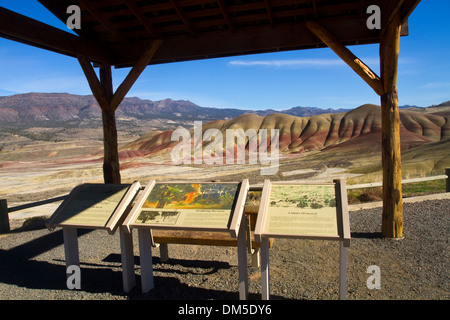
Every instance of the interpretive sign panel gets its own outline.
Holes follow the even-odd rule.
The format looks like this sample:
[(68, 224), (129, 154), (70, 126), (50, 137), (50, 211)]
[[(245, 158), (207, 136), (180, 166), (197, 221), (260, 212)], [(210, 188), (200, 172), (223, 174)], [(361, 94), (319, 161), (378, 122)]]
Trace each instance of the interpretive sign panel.
[[(245, 220), (243, 216), (246, 197), (249, 189), (249, 179), (245, 179), (239, 183), (191, 182), (157, 182), (151, 180), (139, 196), (130, 212), (124, 221), (122, 229), (131, 234), (133, 227), (138, 229), (142, 292), (146, 293), (154, 287), (151, 247), (152, 239), (151, 229), (184, 230), (220, 232), (230, 232), (231, 237), (237, 238), (238, 254), (239, 286), (240, 298), (245, 300), (248, 295), (247, 255), (246, 246)], [(125, 256), (133, 257), (132, 247), (125, 252)]]
[(140, 187), (140, 183), (136, 182), (132, 184), (84, 184), (79, 186), (74, 189), (46, 223), (47, 227), (50, 229), (57, 227), (101, 228), (104, 228), (111, 232), (116, 228), (120, 218), (133, 199)]
[(334, 192), (334, 185), (272, 185), (269, 201), (269, 205), (266, 222), (264, 229), (264, 233), (290, 235), (312, 235), (338, 237), (338, 233), (336, 207)]
[(242, 183), (159, 183), (149, 184), (140, 197), (125, 223), (132, 227), (179, 229), (218, 230), (227, 230), (230, 228), (235, 208), (236, 208), (238, 196), (243, 192), (246, 194), (241, 198), (245, 198), (249, 186), (243, 190)]
[(272, 183), (266, 179), (263, 187), (259, 212), (255, 229), (255, 240), (261, 243), (261, 274), (262, 298), (268, 301), (270, 288), (269, 281), (269, 237), (327, 240), (340, 240), (340, 274), (339, 295), (340, 299), (345, 299), (346, 295), (347, 271), (347, 249), (350, 244), (350, 228), (345, 180), (334, 180), (334, 184), (308, 184)]
[(295, 184), (273, 183), (267, 182), (263, 190), (262, 211), (258, 216), (259, 223), (255, 232), (260, 237), (261, 235), (273, 237), (319, 238), (323, 239), (338, 240), (344, 237), (344, 232), (342, 223), (343, 219), (341, 207), (337, 207), (337, 200), (335, 184)]

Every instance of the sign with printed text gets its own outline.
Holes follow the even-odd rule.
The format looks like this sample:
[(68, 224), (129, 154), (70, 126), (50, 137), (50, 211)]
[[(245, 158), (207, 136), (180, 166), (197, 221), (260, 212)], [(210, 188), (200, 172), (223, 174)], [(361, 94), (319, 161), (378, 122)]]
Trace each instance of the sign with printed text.
[(235, 199), (239, 191), (239, 183), (157, 183), (153, 188), (145, 200), (139, 213), (135, 218), (132, 224), (135, 226), (142, 225), (158, 227), (159, 226), (197, 228), (217, 228), (226, 229), (229, 225), (231, 216), (234, 207)]
[(334, 185), (305, 185), (301, 186), (285, 185), (272, 185), (266, 222), (264, 230), (264, 233), (300, 235), (311, 235), (338, 236), (336, 209), (334, 190)]
[(338, 200), (341, 196), (340, 192), (336, 194), (336, 184), (301, 184), (273, 183), (267, 182), (263, 188), (262, 203), (258, 216), (257, 227), (254, 232), (258, 237), (262, 236), (275, 237), (317, 238), (326, 239), (337, 239), (348, 238), (348, 213), (346, 207), (347, 205), (342, 206), (343, 202)]
[(138, 182), (131, 184), (84, 184), (75, 188), (45, 224), (51, 229), (58, 226), (61, 227), (103, 228), (113, 231), (116, 227), (121, 215), (123, 214), (137, 192), (140, 186)]

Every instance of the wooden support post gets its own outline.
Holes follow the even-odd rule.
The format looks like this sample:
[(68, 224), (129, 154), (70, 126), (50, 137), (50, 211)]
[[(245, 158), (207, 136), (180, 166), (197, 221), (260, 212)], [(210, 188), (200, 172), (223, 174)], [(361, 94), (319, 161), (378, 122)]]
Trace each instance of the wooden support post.
[(447, 175), (446, 184), (446, 192), (450, 192), (450, 168), (446, 168), (445, 171), (445, 175)]
[(116, 122), (115, 116), (115, 112), (111, 110), (106, 110), (102, 108), (103, 131), (104, 139), (104, 160), (103, 167), (104, 183), (119, 184), (121, 183), (120, 169), (118, 149), (118, 140)]
[(246, 232), (247, 220), (244, 213), (242, 217), (241, 225), (239, 228), (238, 236), (237, 240), (238, 258), (239, 283), (239, 294), (240, 300), (247, 300), (248, 296), (248, 275), (247, 266), (248, 262), (247, 257), (247, 251)]
[(153, 268), (151, 242), (151, 234), (150, 229), (146, 229), (138, 228), (139, 248), (140, 261), (141, 273), (141, 279), (142, 293), (147, 293), (154, 288), (153, 273)]
[(161, 243), (160, 246), (160, 261), (163, 263), (168, 262), (169, 258), (169, 254), (168, 243)]
[(347, 292), (347, 275), (348, 247), (348, 243), (345, 241), (340, 241), (340, 263), (339, 292), (339, 296), (340, 300), (346, 300)]
[(381, 96), (382, 128), (382, 156), (383, 178), (383, 203), (382, 226), (382, 233), (384, 237), (393, 238), (403, 238), (403, 214), (401, 156), (400, 137), (400, 118), (398, 105), (397, 78), (399, 47), (400, 39), (401, 23), (399, 14), (397, 13), (383, 34), (380, 47), (381, 72), (381, 76), (384, 92)]
[(403, 211), (401, 177), (401, 164), (400, 131), (399, 127), (400, 119), (398, 106), (397, 77), (399, 48), (401, 29), (401, 20), (399, 10), (395, 10), (388, 19), (389, 23), (383, 31), (381, 37), (380, 53), (381, 65), (381, 77), (379, 77), (359, 59), (355, 56), (331, 34), (317, 22), (311, 21), (306, 24), (307, 28), (319, 38), (356, 72), (381, 97), (382, 117), (382, 156), (383, 178), (383, 203), (382, 232), (383, 236), (391, 238), (403, 238)]
[(133, 238), (132, 233), (127, 232), (124, 227), (119, 227), (120, 231), (120, 242), (121, 254), (122, 270), (123, 288), (124, 292), (129, 293), (136, 285), (135, 273), (134, 268), (134, 259)]
[(270, 287), (269, 256), (269, 240), (267, 237), (263, 237), (261, 240), (260, 248), (261, 252), (261, 289), (262, 287), (261, 296), (262, 300), (269, 300), (270, 294)]
[(0, 234), (7, 233), (10, 231), (9, 214), (8, 212), (7, 201), (6, 199), (1, 199), (0, 202)]
[(77, 57), (87, 79), (92, 92), (100, 106), (102, 111), (104, 142), (104, 162), (103, 166), (104, 178), (105, 183), (121, 184), (117, 137), (117, 131), (115, 115), (116, 110), (132, 86), (150, 62), (156, 52), (162, 44), (162, 40), (154, 40), (149, 47), (144, 50), (140, 58), (122, 83), (114, 93), (112, 81), (111, 66), (103, 64), (100, 68), (100, 81), (98, 78), (92, 65), (89, 60), (82, 56)]
[(66, 268), (67, 268), (72, 265), (80, 266), (79, 260), (79, 256), (77, 228), (71, 227), (64, 227), (63, 230), (64, 247), (66, 264)]

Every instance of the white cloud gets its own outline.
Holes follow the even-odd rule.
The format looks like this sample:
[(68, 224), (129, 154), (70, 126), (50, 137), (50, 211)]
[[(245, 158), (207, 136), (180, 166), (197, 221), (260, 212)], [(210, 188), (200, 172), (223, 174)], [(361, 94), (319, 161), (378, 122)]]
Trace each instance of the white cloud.
[(258, 66), (267, 67), (291, 67), (295, 68), (302, 67), (321, 67), (336, 66), (340, 66), (345, 65), (343, 61), (339, 59), (288, 59), (286, 60), (252, 60), (248, 61), (242, 60), (238, 60), (230, 61), (228, 64), (232, 66), (255, 67), (260, 67)]
[(430, 89), (435, 89), (446, 88), (450, 87), (450, 82), (431, 82), (433, 83), (428, 83), (423, 86), (423, 88)]

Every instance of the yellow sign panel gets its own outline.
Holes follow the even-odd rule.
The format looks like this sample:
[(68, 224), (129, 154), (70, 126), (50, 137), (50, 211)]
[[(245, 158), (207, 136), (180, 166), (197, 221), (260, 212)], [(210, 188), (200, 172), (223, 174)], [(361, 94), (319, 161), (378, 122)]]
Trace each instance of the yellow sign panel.
[(280, 185), (272, 184), (266, 222), (264, 226), (264, 233), (269, 234), (279, 234), (297, 236), (314, 236), (335, 237), (339, 237), (335, 196), (335, 190), (333, 185)]
[(85, 184), (80, 186), (76, 193), (64, 207), (62, 211), (58, 214), (52, 222), (55, 225), (71, 225), (97, 227), (104, 227), (106, 225), (119, 204), (122, 200), (130, 186), (131, 185), (103, 184)]

